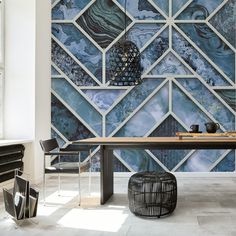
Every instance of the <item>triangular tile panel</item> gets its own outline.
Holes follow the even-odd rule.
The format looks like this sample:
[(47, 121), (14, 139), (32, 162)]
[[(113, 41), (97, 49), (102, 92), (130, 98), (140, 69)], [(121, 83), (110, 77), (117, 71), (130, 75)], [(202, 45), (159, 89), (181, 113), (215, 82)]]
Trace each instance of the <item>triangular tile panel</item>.
[(101, 111), (104, 112), (109, 109), (112, 105), (121, 95), (125, 93), (126, 90), (124, 89), (113, 89), (115, 90), (107, 89), (88, 89), (86, 90), (82, 90), (82, 91), (88, 98), (89, 99), (94, 102)]
[[(164, 19), (164, 17), (159, 13), (157, 9), (153, 6), (146, 0), (130, 0), (132, 1), (127, 1), (127, 12), (131, 15), (136, 19), (141, 20), (157, 20)], [(125, 8), (125, 0), (117, 0), (118, 3), (124, 8)]]
[[(76, 0), (70, 1), (60, 0), (52, 10), (52, 20), (72, 20), (75, 16), (79, 14), (79, 12), (92, 0)], [(55, 2), (55, 0), (51, 0), (54, 2)]]
[(216, 93), (221, 96), (221, 97), (230, 107), (236, 111), (236, 89), (220, 89), (218, 90), (219, 89), (215, 90)]
[(236, 36), (235, 38), (236, 32), (235, 5), (235, 0), (229, 0), (210, 20), (210, 22), (215, 28), (217, 30), (221, 33), (221, 35), (225, 37), (225, 39), (235, 47), (236, 47)]
[(216, 167), (213, 168), (212, 172), (231, 172), (235, 171), (235, 155), (234, 151), (231, 151), (223, 160), (218, 163)]
[(194, 0), (186, 9), (176, 18), (179, 20), (192, 20), (205, 19), (224, 1), (222, 0)]
[[(158, 149), (156, 150), (149, 150), (170, 170), (172, 170), (189, 152), (189, 150), (162, 150)], [(177, 131), (182, 132), (186, 132), (185, 128), (172, 116), (170, 115), (148, 136), (152, 137), (168, 137), (175, 136)]]
[(168, 16), (169, 14), (169, 0), (153, 0), (154, 3)]
[(173, 0), (172, 3), (172, 15), (175, 15), (181, 8), (182, 7), (189, 1), (187, 0)]
[(192, 74), (188, 68), (174, 55), (172, 53), (168, 53), (151, 71), (149, 74), (150, 75), (192, 75)]

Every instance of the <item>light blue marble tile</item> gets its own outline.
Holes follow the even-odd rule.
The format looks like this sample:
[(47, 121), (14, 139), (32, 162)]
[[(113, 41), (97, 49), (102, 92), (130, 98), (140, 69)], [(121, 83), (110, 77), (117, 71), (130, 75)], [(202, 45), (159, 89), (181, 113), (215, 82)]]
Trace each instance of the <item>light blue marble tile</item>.
[(223, 154), (225, 150), (220, 150), (212, 149), (210, 150), (197, 150), (188, 160), (183, 163), (177, 171), (178, 172), (208, 172), (209, 167)]
[(168, 16), (169, 14), (169, 0), (153, 0), (154, 3)]
[(74, 88), (64, 79), (58, 79), (58, 78), (52, 80), (52, 88), (75, 112), (89, 125), (96, 131), (99, 136), (101, 136), (102, 132), (102, 117), (91, 104), (82, 97), (78, 91)]
[(150, 71), (149, 75), (166, 75), (192, 75), (192, 74), (186, 66), (177, 58), (171, 53), (169, 53)]
[(160, 172), (164, 170), (143, 150), (137, 149), (122, 149), (120, 150), (115, 150), (116, 153), (130, 166), (133, 170), (137, 172), (142, 171), (158, 171)]
[(79, 13), (91, 0), (61, 0), (52, 10), (52, 20), (70, 20), (77, 16)]
[(177, 24), (190, 39), (216, 64), (232, 81), (235, 81), (235, 55), (233, 51), (210, 29), (206, 24)]
[(215, 168), (213, 168), (212, 172), (231, 172), (235, 171), (235, 155), (234, 151), (231, 151)]
[(88, 40), (74, 25), (75, 24), (66, 24), (62, 23), (64, 24), (52, 24), (52, 32), (55, 37), (84, 65), (93, 73), (95, 77), (101, 81), (102, 79), (102, 55), (101, 51), (94, 46), (91, 41)]
[(222, 0), (193, 0), (193, 2), (176, 18), (179, 19), (183, 20), (182, 19), (186, 20), (191, 19), (193, 20), (196, 19), (198, 20), (205, 19), (224, 1)]
[(61, 74), (52, 66), (51, 67), (51, 75), (53, 76), (57, 75), (56, 76)]
[(236, 48), (236, 36), (235, 38), (236, 32), (236, 27), (235, 8), (235, 0), (230, 0), (210, 19), (210, 23), (221, 33), (221, 35), (225, 37), (227, 41)]
[(189, 1), (187, 0), (173, 0), (172, 3), (172, 15), (175, 15), (181, 8), (182, 7)]
[(144, 79), (143, 83), (139, 85), (134, 87), (114, 108), (110, 111), (106, 117), (106, 134), (107, 136), (111, 134), (119, 125), (121, 123), (143, 102), (151, 92), (153, 92), (156, 87), (160, 85), (163, 80), (164, 79)]
[(225, 86), (229, 85), (229, 81), (228, 83), (223, 76), (218, 73), (206, 60), (195, 50), (179, 33), (174, 30), (173, 31), (173, 48), (194, 71), (199, 75), (211, 86)]
[[(134, 0), (130, 1), (127, 1), (127, 12), (128, 12), (136, 19), (141, 20), (154, 19), (152, 20), (164, 19), (164, 18), (148, 1), (144, 0)], [(125, 9), (125, 0), (117, 0), (117, 2), (119, 2)]]
[(109, 109), (112, 105), (126, 90), (122, 89), (112, 89), (107, 90), (103, 89), (92, 89), (88, 90), (82, 90), (90, 100), (94, 102), (98, 107), (100, 110), (104, 112)]
[(143, 47), (147, 42), (149, 40), (165, 25), (163, 24), (145, 23), (146, 24), (140, 23), (136, 23), (127, 33), (127, 39), (128, 39), (133, 42), (137, 45), (139, 49)]
[(167, 83), (134, 115), (115, 135), (115, 136), (120, 137), (141, 137), (145, 135), (149, 130), (153, 128), (153, 126), (157, 124), (168, 111), (169, 107), (168, 101), (169, 99), (169, 87), (168, 83)]
[(203, 106), (220, 124), (221, 125), (223, 125), (226, 130), (234, 130), (235, 124), (235, 118), (234, 114), (227, 109), (218, 98), (213, 95), (198, 79), (190, 78), (186, 79), (178, 79), (178, 80), (185, 89)]
[(205, 123), (210, 122), (211, 122), (210, 118), (209, 118), (199, 109), (195, 103), (194, 103), (174, 84), (173, 83), (173, 88), (172, 92), (173, 96), (173, 111), (182, 121), (187, 127), (189, 127), (193, 124), (199, 124), (199, 130), (201, 131), (205, 131)]

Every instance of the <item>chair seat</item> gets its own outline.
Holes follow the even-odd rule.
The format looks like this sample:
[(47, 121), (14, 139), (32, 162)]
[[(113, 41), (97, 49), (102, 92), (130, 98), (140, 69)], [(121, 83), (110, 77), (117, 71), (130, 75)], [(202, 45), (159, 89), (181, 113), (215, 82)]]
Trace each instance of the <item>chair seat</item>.
[[(52, 166), (50, 166), (45, 168), (45, 172), (46, 174), (53, 173), (78, 173), (79, 169), (79, 167), (78, 162), (62, 162), (55, 164)], [(85, 172), (89, 167), (89, 162), (85, 162), (87, 163), (81, 163), (80, 166), (80, 172)]]
[(83, 145), (69, 144), (68, 146), (64, 148), (60, 148), (60, 151), (78, 151), (76, 152), (81, 151), (88, 151), (92, 149), (92, 146), (88, 145)]

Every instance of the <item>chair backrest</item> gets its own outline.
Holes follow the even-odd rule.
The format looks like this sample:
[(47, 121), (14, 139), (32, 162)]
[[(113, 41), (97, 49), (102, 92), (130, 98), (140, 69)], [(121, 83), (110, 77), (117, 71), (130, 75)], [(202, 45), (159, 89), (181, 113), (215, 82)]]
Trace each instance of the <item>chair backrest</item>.
[(58, 143), (56, 139), (57, 138), (52, 138), (54, 139), (44, 140), (40, 140), (40, 145), (43, 151), (45, 152), (49, 152), (59, 147)]

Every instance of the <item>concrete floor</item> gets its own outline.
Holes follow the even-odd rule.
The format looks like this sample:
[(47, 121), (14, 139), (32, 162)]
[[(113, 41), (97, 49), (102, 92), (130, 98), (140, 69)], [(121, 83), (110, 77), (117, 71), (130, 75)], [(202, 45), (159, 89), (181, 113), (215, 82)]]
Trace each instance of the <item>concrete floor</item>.
[(122, 177), (115, 179), (115, 194), (111, 200), (105, 205), (99, 206), (99, 178), (93, 177), (92, 182), (91, 195), (88, 197), (87, 178), (82, 178), (83, 197), (81, 206), (77, 207), (77, 198), (76, 193), (77, 183), (74, 177), (64, 177), (63, 180), (61, 196), (58, 197), (55, 187), (57, 183), (53, 176), (48, 182), (47, 203), (45, 207), (41, 200), (38, 207), (38, 216), (34, 218), (34, 222), (30, 221), (21, 222), (17, 224), (8, 215), (4, 210), (2, 194), (0, 194), (0, 236), (25, 236), (48, 235), (79, 236), (109, 235), (147, 236), (151, 235), (160, 236), (193, 236), (198, 235), (204, 236), (208, 235), (221, 236), (236, 236), (236, 178), (185, 178), (187, 177), (178, 178), (178, 202), (176, 210), (171, 216), (160, 219), (149, 219), (136, 217), (128, 210), (127, 189), (128, 178)]

